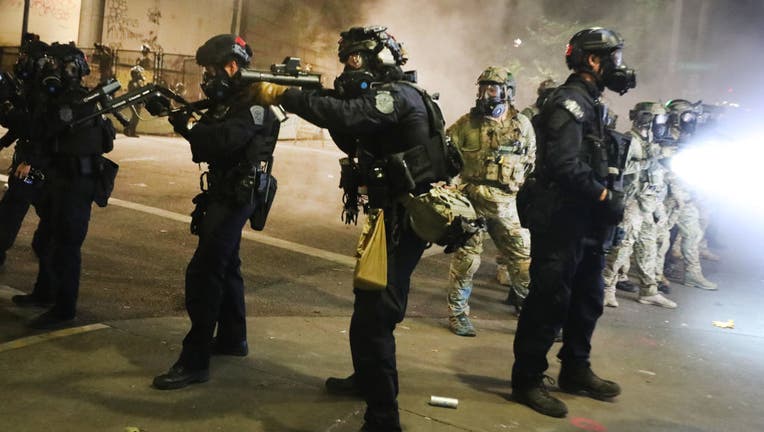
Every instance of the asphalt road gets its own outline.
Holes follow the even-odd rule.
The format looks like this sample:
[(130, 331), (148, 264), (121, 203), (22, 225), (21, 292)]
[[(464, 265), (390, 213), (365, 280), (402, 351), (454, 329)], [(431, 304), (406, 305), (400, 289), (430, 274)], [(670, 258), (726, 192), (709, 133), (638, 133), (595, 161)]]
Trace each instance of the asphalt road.
[[(184, 315), (183, 297), (185, 268), (195, 249), (197, 238), (189, 233), (188, 223), (183, 220), (194, 209), (191, 200), (198, 191), (201, 167), (193, 163), (188, 144), (181, 138), (149, 136), (129, 139), (119, 134), (114, 150), (107, 156), (121, 165), (111, 204), (106, 208), (94, 207), (87, 238), (83, 248), (83, 266), (78, 315), (84, 323), (130, 318)], [(340, 219), (341, 195), (338, 183), (340, 153), (328, 143), (281, 141), (275, 152), (274, 174), (278, 180), (278, 191), (265, 231), (257, 232), (245, 227), (241, 251), (249, 315), (279, 316), (300, 315), (349, 316), (352, 309), (352, 256), (361, 226), (343, 224)], [(446, 317), (445, 293), (449, 257), (433, 249), (416, 271), (408, 310), (409, 316)], [(30, 246), (38, 217), (30, 210), (14, 247), (10, 250), (4, 274), (0, 275), (0, 283), (25, 291), (31, 290), (38, 267)], [(487, 254), (478, 276), (477, 288), (472, 301), (474, 313), (478, 318), (499, 319), (513, 316), (509, 307), (501, 303), (507, 291), (494, 282), (495, 265)], [(10, 165), (11, 150), (0, 153), (0, 168)]]

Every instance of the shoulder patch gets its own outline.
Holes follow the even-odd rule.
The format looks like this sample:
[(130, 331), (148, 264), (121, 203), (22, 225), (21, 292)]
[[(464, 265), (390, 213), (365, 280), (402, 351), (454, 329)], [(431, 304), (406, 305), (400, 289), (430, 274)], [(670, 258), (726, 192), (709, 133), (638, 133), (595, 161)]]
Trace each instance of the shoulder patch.
[(261, 126), (264, 124), (265, 111), (264, 107), (258, 105), (254, 105), (250, 107), (250, 113), (252, 117), (254, 125)]
[(391, 114), (394, 110), (394, 99), (389, 91), (378, 91), (375, 97), (375, 106), (377, 110), (384, 114)]
[(580, 105), (575, 100), (569, 99), (565, 99), (562, 104), (565, 109), (572, 114), (575, 119), (579, 121), (583, 120), (584, 116), (584, 112)]

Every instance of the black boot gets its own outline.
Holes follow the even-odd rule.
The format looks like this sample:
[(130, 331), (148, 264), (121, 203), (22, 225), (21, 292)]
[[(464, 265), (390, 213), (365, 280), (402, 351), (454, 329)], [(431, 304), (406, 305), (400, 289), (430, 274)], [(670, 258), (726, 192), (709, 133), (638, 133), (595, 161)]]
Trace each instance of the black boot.
[(40, 298), (33, 294), (23, 294), (21, 295), (14, 295), (11, 299), (14, 304), (19, 307), (28, 307), (47, 308), (53, 305), (52, 299)]
[(561, 418), (566, 416), (568, 411), (566, 405), (560, 400), (550, 395), (543, 381), (546, 379), (553, 386), (554, 380), (550, 377), (546, 376), (531, 385), (519, 385), (515, 387), (515, 380), (513, 380), (512, 396), (515, 401), (529, 407), (542, 414), (553, 417)]
[(515, 311), (515, 315), (519, 316), (522, 310), (523, 303), (524, 299), (520, 297), (514, 289), (510, 288), (508, 295), (504, 302), (506, 305), (513, 306)]
[(48, 310), (35, 318), (26, 325), (30, 328), (40, 330), (56, 330), (71, 327), (77, 324), (75, 316), (64, 316), (60, 315), (53, 310)]
[(162, 374), (154, 378), (153, 385), (156, 389), (163, 390), (179, 389), (185, 387), (190, 384), (205, 382), (209, 380), (209, 369), (192, 370), (179, 365), (174, 365), (166, 374)]
[(620, 386), (616, 383), (612, 381), (602, 379), (593, 373), (590, 367), (566, 367), (563, 363), (558, 379), (558, 383), (561, 390), (570, 393), (583, 393), (590, 397), (597, 399), (609, 399), (618, 396), (621, 392)]
[(625, 281), (620, 281), (616, 283), (616, 288), (623, 291), (633, 293), (635, 293), (639, 291), (639, 287), (635, 284), (632, 282), (628, 280), (623, 280)]
[(248, 355), (248, 344), (246, 340), (231, 345), (227, 344), (220, 343), (215, 336), (212, 341), (211, 354), (214, 355), (220, 355), (235, 356), (244, 357)]
[(331, 377), (326, 380), (325, 385), (327, 392), (334, 395), (359, 397), (362, 396), (360, 389), (356, 383), (354, 374), (344, 378)]

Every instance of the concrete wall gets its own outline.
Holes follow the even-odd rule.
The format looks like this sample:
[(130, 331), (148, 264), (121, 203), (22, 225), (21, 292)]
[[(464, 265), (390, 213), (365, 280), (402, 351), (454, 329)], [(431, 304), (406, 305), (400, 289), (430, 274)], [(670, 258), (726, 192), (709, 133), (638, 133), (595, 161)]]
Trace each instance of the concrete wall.
[[(39, 34), (42, 40), (49, 42), (57, 41), (65, 42), (78, 40), (81, 0), (31, 0), (28, 21), (28, 31)], [(20, 42), (23, 17), (24, 0), (0, 0), (0, 46), (18, 46)]]
[(142, 44), (147, 44), (155, 51), (160, 48), (166, 53), (172, 53), (193, 55), (198, 47), (212, 35), (230, 32), (234, 9), (238, 3), (234, 0), (201, 0), (189, 1), (133, 0), (106, 0), (104, 10), (103, 33), (102, 42), (115, 48), (138, 50)]

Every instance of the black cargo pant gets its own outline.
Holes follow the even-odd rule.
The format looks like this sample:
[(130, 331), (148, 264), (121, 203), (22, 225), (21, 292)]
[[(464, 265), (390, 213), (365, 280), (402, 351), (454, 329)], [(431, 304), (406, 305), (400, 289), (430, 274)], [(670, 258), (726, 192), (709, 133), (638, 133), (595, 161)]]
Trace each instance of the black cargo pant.
[[(386, 208), (386, 230), (388, 241), (388, 285), (384, 291), (369, 291), (354, 289), (355, 296), (354, 309), (350, 326), (350, 342), (356, 381), (367, 403), (365, 418), (367, 429), (371, 431), (401, 431), (400, 426), (397, 399), (399, 389), (396, 362), (396, 347), (393, 332), (397, 324), (403, 320), (406, 309), (411, 276), (426, 247), (426, 243), (418, 237), (414, 233), (403, 221), (404, 210), (399, 207), (396, 215), (389, 215)], [(397, 245), (392, 244), (396, 239)]]
[(563, 328), (563, 344), (558, 355), (564, 365), (573, 367), (584, 366), (588, 367), (592, 335), (598, 319), (603, 311), (604, 284), (602, 274), (605, 260), (598, 247), (586, 246), (582, 238), (560, 235), (535, 233), (531, 231), (531, 257), (529, 294), (525, 301), (518, 323), (514, 343), (515, 362), (512, 371), (512, 387), (518, 390), (539, 384), (548, 367), (547, 354), (559, 329)]
[(246, 340), (246, 328), (244, 294), (244, 285), (240, 269), (241, 264), (239, 253), (242, 229), (254, 210), (254, 205), (236, 205), (215, 199), (211, 199), (199, 230), (199, 240), (197, 248), (186, 270), (185, 297), (186, 307), (192, 326), (183, 341), (183, 349), (177, 364), (193, 370), (205, 369), (209, 367), (212, 339), (217, 325), (217, 342), (224, 345), (234, 345)]
[(14, 243), (23, 221), (29, 209), (30, 205), (36, 205), (40, 196), (42, 185), (28, 184), (11, 173), (8, 182), (8, 189), (0, 200), (0, 266), (4, 263), (7, 251)]
[(75, 316), (79, 289), (81, 266), (81, 248), (87, 234), (95, 190), (96, 179), (92, 173), (81, 173), (77, 159), (61, 159), (52, 169), (46, 181), (37, 211), (40, 218), (39, 224), (33, 240), (33, 248), (39, 259), (39, 271), (33, 294), (40, 298), (52, 298), (55, 293), (55, 302), (52, 311), (58, 318), (67, 319)]

